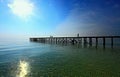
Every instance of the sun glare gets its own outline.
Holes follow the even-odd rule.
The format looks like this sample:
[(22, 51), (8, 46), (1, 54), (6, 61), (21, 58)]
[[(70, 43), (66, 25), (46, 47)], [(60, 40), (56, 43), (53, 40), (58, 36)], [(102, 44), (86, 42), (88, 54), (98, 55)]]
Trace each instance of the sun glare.
[(16, 77), (26, 77), (27, 74), (28, 76), (29, 70), (29, 65), (26, 61), (22, 61), (20, 60), (18, 67), (18, 73)]
[(13, 2), (9, 3), (8, 6), (12, 11), (14, 14), (22, 18), (26, 18), (30, 16), (31, 14), (32, 16), (34, 6), (32, 2), (29, 1), (31, 0), (13, 0)]

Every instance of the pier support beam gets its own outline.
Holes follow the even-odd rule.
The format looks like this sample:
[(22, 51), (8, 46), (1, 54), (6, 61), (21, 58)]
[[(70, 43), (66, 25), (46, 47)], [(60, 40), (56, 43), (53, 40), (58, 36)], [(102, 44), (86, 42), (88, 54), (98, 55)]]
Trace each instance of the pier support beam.
[(105, 37), (103, 37), (103, 47), (105, 50), (105, 45), (106, 41), (105, 43)]
[(113, 48), (113, 37), (111, 37), (111, 48)]
[(56, 40), (56, 45), (57, 43), (57, 38), (55, 38)]
[(65, 39), (66, 45), (67, 43), (67, 36)]
[(71, 41), (73, 46), (75, 43), (75, 39), (73, 38)]
[(89, 38), (89, 45), (91, 48), (92, 44), (92, 38)]
[(85, 36), (84, 41), (84, 45), (86, 48), (87, 42), (87, 38)]
[(98, 48), (98, 38), (96, 36), (96, 48)]

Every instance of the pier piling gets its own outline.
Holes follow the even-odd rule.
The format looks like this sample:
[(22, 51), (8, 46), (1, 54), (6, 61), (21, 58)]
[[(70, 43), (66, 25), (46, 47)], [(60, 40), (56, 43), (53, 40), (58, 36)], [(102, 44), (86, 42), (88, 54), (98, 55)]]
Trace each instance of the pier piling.
[(107, 43), (106, 39), (107, 40), (106, 38), (110, 38), (111, 39), (110, 43), (111, 41), (111, 48), (115, 47), (114, 46), (114, 38), (119, 38), (120, 40), (120, 36), (90, 36), (86, 37), (88, 36), (82, 37), (78, 36), (80, 37), (55, 37), (51, 36), (53, 37), (46, 37), (34, 38), (30, 38), (30, 41), (35, 42), (45, 43), (49, 43), (54, 44), (52, 43), (59, 44), (59, 43), (66, 44), (70, 44), (71, 42), (72, 45), (77, 44), (84, 44), (82, 45), (86, 47), (88, 44), (91, 48), (93, 43), (92, 41), (94, 40), (93, 38), (95, 38), (95, 42), (95, 46), (97, 49), (99, 44), (98, 39), (101, 38), (102, 38), (103, 45), (102, 43), (104, 49), (106, 46), (106, 41)]
[(111, 37), (111, 48), (113, 48), (113, 37)]
[(89, 41), (89, 46), (92, 47), (92, 38), (90, 36)]
[(98, 46), (98, 37), (96, 37), (96, 49)]
[(103, 37), (103, 47), (105, 50), (105, 37)]

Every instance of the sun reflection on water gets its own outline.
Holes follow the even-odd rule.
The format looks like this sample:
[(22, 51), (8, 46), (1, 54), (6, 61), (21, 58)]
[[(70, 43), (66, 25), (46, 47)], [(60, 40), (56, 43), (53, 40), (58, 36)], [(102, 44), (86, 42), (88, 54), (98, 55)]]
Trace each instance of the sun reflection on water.
[(25, 61), (20, 60), (18, 66), (18, 72), (16, 77), (26, 77), (28, 74), (30, 70), (29, 69), (29, 63)]

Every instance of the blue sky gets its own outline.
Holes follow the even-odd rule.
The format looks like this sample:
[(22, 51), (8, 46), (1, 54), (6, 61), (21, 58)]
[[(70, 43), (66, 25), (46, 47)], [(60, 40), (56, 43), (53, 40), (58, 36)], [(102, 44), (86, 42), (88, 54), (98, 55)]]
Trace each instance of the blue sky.
[(103, 35), (120, 35), (120, 0), (0, 0), (0, 38), (28, 38), (34, 36), (32, 37), (49, 36), (51, 35), (56, 36), (76, 36), (77, 32), (78, 33), (82, 36), (86, 36)]

